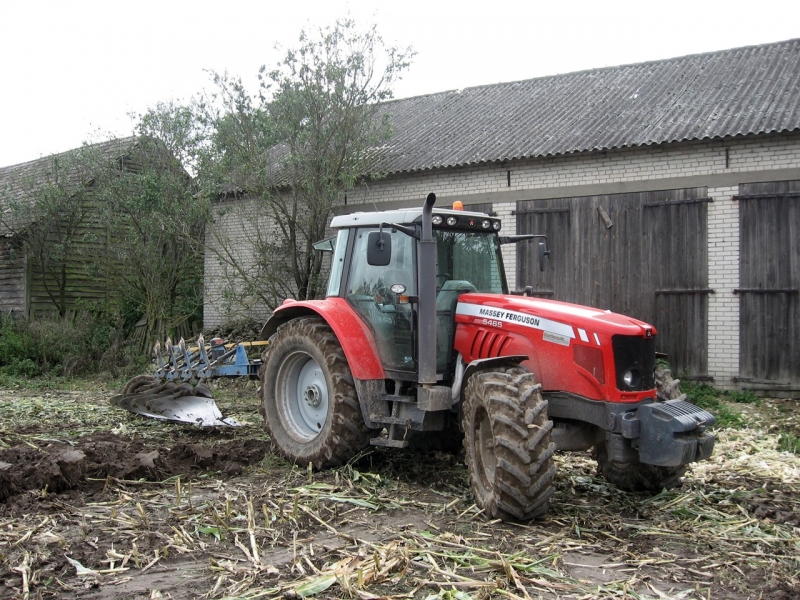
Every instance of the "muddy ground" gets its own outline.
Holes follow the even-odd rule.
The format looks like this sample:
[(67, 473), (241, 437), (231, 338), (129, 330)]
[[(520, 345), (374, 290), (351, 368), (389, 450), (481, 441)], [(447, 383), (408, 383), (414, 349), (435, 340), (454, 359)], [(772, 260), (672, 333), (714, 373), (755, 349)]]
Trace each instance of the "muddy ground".
[(0, 598), (64, 598), (99, 599), (312, 597), (325, 598), (676, 598), (787, 599), (800, 597), (800, 456), (779, 450), (780, 435), (800, 435), (797, 400), (764, 400), (757, 406), (731, 405), (748, 416), (749, 428), (720, 430), (713, 459), (689, 469), (681, 488), (652, 496), (623, 493), (598, 477), (587, 453), (560, 455), (556, 494), (546, 519), (515, 525), (487, 520), (472, 503), (462, 457), (444, 454), (374, 449), (341, 469), (317, 473), (295, 468), (270, 453), (252, 389), (233, 387), (217, 391), (219, 407), (245, 424), (239, 429), (204, 429), (149, 420), (108, 406), (114, 388), (97, 384), (77, 390), (0, 389)]

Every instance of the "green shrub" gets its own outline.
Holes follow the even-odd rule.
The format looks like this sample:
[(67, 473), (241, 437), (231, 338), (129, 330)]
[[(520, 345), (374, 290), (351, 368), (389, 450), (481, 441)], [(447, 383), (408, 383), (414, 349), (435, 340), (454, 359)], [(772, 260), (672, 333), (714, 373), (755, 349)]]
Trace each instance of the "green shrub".
[(682, 391), (686, 393), (688, 400), (699, 407), (707, 410), (713, 414), (717, 420), (715, 428), (735, 428), (740, 429), (746, 427), (747, 422), (743, 416), (737, 411), (733, 410), (721, 402), (720, 398), (727, 395), (706, 384), (700, 384), (689, 382), (682, 382)]
[(26, 321), (15, 319), (9, 312), (2, 312), (0, 316), (0, 373), (16, 376), (28, 377), (37, 375), (39, 371), (36, 361), (35, 345), (26, 327)]
[(13, 318), (9, 315), (0, 315), (0, 374), (16, 377), (33, 377), (39, 375), (72, 376), (110, 370), (114, 376), (119, 376), (118, 370), (131, 362), (132, 353), (126, 352), (120, 318), (102, 311), (82, 310), (72, 321), (56, 318), (41, 318), (34, 321)]
[(743, 404), (749, 404), (759, 406), (762, 400), (754, 394), (751, 390), (744, 390), (742, 391), (731, 391), (726, 394), (732, 402)]

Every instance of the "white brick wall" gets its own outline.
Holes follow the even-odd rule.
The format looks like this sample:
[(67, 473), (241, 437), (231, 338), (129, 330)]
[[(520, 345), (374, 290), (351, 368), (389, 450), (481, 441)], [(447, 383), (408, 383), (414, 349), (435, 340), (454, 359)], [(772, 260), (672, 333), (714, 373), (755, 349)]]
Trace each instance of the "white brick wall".
[[(348, 204), (406, 200), (418, 198), (420, 202), (433, 190), (438, 196), (459, 195), (590, 185), (733, 173), (751, 173), (756, 171), (800, 167), (800, 134), (786, 134), (754, 139), (687, 143), (616, 150), (517, 161), (504, 165), (480, 165), (390, 176), (357, 188), (348, 193)], [(509, 188), (507, 171), (511, 171), (511, 184)], [(728, 165), (726, 169), (726, 149)]]
[(709, 203), (708, 216), (708, 233), (709, 287), (716, 292), (709, 295), (708, 318), (708, 362), (709, 372), (714, 377), (716, 386), (726, 388), (735, 387), (731, 380), (738, 374), (739, 364), (739, 297), (732, 292), (739, 286), (739, 224), (738, 203), (732, 199), (738, 192), (738, 187), (709, 188), (708, 193), (713, 202)]
[(218, 204), (213, 224), (206, 228), (206, 248), (204, 264), (204, 327), (210, 329), (241, 319), (266, 320), (270, 313), (266, 306), (253, 294), (248, 295), (232, 263), (234, 261), (244, 270), (251, 270), (255, 263), (252, 244), (258, 235), (268, 234), (272, 227), (268, 219), (264, 218), (261, 210), (256, 210), (251, 200), (233, 200)]
[[(493, 210), (502, 222), (501, 235), (513, 235), (517, 233), (516, 222), (516, 216), (512, 213), (516, 208), (516, 203), (499, 203), (493, 205)], [(516, 278), (517, 252), (517, 248), (515, 244), (508, 244), (501, 247), (502, 255), (506, 273), (507, 282), (509, 290), (513, 291), (517, 289)]]

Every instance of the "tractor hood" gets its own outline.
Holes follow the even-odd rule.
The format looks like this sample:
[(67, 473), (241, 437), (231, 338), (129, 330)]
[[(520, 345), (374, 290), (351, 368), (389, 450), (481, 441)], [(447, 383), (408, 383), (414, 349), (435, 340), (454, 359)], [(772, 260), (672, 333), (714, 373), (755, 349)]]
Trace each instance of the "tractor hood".
[[(480, 293), (465, 293), (459, 297), (458, 314), (498, 320), (512, 324), (528, 325), (540, 328), (559, 330), (560, 334), (570, 338), (575, 338), (581, 335), (576, 329), (580, 329), (610, 336), (617, 335), (640, 336), (650, 337), (656, 334), (655, 327), (642, 321), (612, 312), (575, 304), (557, 301), (513, 295), (504, 295)], [(525, 316), (534, 317), (528, 321)]]

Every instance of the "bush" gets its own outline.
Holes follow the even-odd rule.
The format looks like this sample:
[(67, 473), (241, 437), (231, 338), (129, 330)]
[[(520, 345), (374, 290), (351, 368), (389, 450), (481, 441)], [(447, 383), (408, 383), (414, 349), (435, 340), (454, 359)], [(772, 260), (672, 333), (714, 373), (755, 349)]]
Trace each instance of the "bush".
[(708, 385), (689, 382), (682, 382), (682, 391), (687, 394), (687, 400), (699, 407), (705, 409), (712, 413), (717, 419), (715, 428), (735, 428), (740, 429), (746, 427), (747, 422), (741, 413), (731, 409), (723, 403), (720, 399), (727, 395), (723, 392), (719, 391)]
[(2, 312), (0, 316), (0, 373), (14, 376), (31, 377), (37, 375), (40, 371), (35, 361), (35, 345), (26, 328), (24, 321), (18, 321), (14, 316), (7, 312)]
[(0, 318), (0, 374), (21, 377), (31, 377), (39, 375), (73, 376), (108, 370), (117, 377), (119, 369), (131, 362), (130, 353), (126, 352), (120, 320), (101, 312), (82, 311), (72, 321), (58, 318), (45, 318), (34, 321), (27, 321), (4, 315)]

